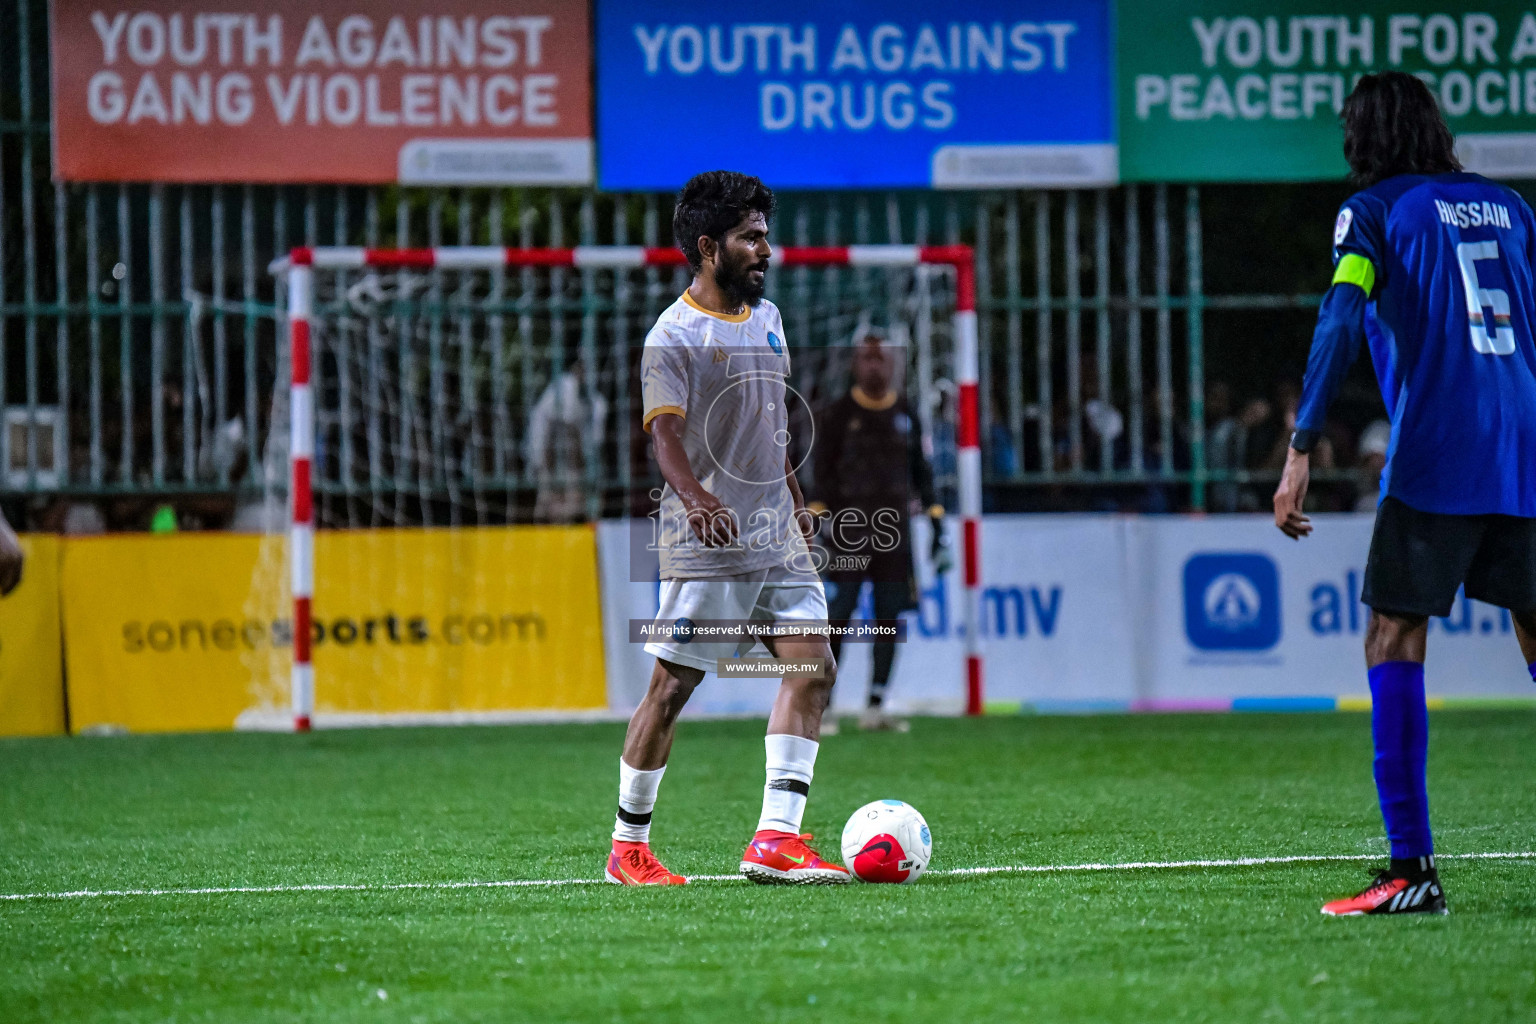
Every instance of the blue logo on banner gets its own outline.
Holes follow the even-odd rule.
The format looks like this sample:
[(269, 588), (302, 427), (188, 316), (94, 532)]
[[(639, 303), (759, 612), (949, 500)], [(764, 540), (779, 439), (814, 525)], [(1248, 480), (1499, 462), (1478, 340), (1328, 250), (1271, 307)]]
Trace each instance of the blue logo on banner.
[(1185, 564), (1183, 575), (1186, 635), (1194, 647), (1209, 651), (1264, 651), (1276, 646), (1281, 636), (1280, 597), (1277, 567), (1272, 559), (1261, 553), (1211, 553), (1192, 556)]
[(783, 0), (766, 7), (691, 0), (598, 0), (595, 5), (596, 127), (601, 188), (608, 190), (675, 190), (694, 174), (720, 167), (743, 167), (776, 189), (1085, 186), (1113, 183), (1119, 173), (1114, 120), (1111, 4), (1106, 0), (978, 0), (941, 7), (925, 0)]
[(767, 335), (768, 344), (775, 354), (782, 355), (782, 343), (776, 334), (770, 331)]

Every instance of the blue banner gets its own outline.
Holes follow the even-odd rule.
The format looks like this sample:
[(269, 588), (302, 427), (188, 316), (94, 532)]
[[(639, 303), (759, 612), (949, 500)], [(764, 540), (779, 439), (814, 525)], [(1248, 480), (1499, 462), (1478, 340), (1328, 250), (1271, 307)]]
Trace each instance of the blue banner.
[(598, 0), (596, 24), (599, 180), (606, 190), (674, 190), (699, 171), (726, 168), (753, 172), (775, 188), (894, 188), (1072, 187), (1114, 183), (1119, 175), (1113, 116), (1111, 21), (1108, 0), (977, 0), (949, 7), (911, 0), (840, 2), (785, 0), (736, 18), (731, 6), (690, 0)]

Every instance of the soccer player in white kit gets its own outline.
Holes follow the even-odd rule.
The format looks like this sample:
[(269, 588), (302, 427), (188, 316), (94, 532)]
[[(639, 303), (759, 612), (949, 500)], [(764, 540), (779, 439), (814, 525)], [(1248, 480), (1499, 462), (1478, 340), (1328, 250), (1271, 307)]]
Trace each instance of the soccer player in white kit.
[(814, 531), (788, 453), (789, 358), (780, 311), (762, 297), (771, 251), (767, 238), (775, 197), (755, 176), (718, 170), (693, 177), (679, 194), (674, 219), (674, 235), (695, 276), (688, 290), (662, 314), (646, 339), (641, 368), (644, 418), (664, 480), (657, 534), (662, 584), (658, 621), (675, 628), (644, 646), (657, 660), (647, 693), (631, 720), (621, 756), (619, 802), (606, 879), (628, 885), (685, 883), (660, 863), (648, 846), (652, 814), (681, 709), (708, 669), (751, 648), (753, 640), (693, 635), (692, 630), (726, 621), (776, 623), (798, 628), (762, 641), (780, 661), (822, 659), (823, 673), (785, 674), (769, 719), (765, 743), (767, 776), (761, 818), (741, 860), (740, 871), (756, 883), (835, 884), (850, 881), (847, 869), (821, 859), (800, 829), (817, 753), (822, 715), (830, 699), (835, 669), (825, 630), (828, 606), (805, 539)]

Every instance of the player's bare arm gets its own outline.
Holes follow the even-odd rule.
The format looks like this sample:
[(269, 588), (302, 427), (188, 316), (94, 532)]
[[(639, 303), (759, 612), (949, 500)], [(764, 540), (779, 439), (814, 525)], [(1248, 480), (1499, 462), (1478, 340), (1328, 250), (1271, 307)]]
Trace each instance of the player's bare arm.
[(7, 595), (18, 586), (21, 579), (24, 557), (18, 538), (1, 512), (0, 514), (0, 596)]
[(1310, 470), (1310, 454), (1297, 451), (1293, 448), (1288, 450), (1286, 462), (1279, 485), (1274, 495), (1274, 513), (1276, 526), (1289, 537), (1298, 540), (1310, 534), (1313, 528), (1308, 517), (1303, 510), (1309, 484)]
[(1333, 281), (1322, 302), (1308, 358), (1300, 404), (1287, 425), (1293, 427), (1280, 482), (1274, 496), (1275, 526), (1295, 541), (1311, 534), (1313, 527), (1304, 511), (1310, 475), (1311, 454), (1316, 447), (1323, 454), (1327, 443), (1323, 431), (1327, 411), (1365, 343), (1367, 307), (1374, 282), (1374, 270), (1367, 274), (1360, 268), (1368, 262), (1358, 254), (1347, 252), (1339, 257), (1339, 243), (1347, 240), (1342, 236), (1335, 238), (1335, 254), (1338, 259)]
[(690, 527), (702, 543), (709, 547), (724, 546), (735, 541), (738, 531), (734, 512), (703, 487), (692, 470), (683, 442), (684, 419), (673, 413), (663, 413), (654, 418), (651, 427), (658, 465), (664, 479), (679, 497), (685, 507)]
[(808, 510), (793, 465), (786, 454), (785, 463), (785, 479), (792, 498), (796, 523), (803, 537), (808, 541), (813, 537), (816, 530), (817, 523), (815, 514)]

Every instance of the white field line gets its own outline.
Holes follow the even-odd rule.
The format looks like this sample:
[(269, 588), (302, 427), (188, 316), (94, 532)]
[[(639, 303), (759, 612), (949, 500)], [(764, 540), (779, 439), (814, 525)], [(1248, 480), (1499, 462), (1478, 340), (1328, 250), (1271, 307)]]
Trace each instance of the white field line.
[[(83, 890), (11, 894), (0, 894), (0, 901), (58, 900), (109, 897), (133, 897), (330, 892), (444, 891), (469, 889), (532, 888), (601, 885), (604, 879), (577, 879), (334, 884), (313, 884), (157, 889)], [(1013, 874), (1040, 874), (1170, 869), (1247, 867), (1307, 863), (1375, 861), (1383, 858), (1380, 854), (1354, 854), (1346, 855), (1308, 855), (1167, 861), (1146, 861), (1052, 865), (1020, 865), (962, 868), (931, 872), (936, 876), (962, 877)], [(1536, 851), (1492, 852), (1436, 855), (1438, 860), (1536, 860)], [(689, 876), (689, 882), (739, 882), (745, 879), (739, 874)]]

